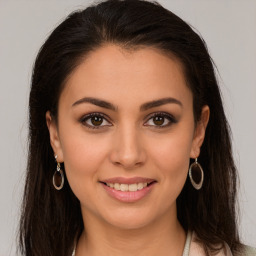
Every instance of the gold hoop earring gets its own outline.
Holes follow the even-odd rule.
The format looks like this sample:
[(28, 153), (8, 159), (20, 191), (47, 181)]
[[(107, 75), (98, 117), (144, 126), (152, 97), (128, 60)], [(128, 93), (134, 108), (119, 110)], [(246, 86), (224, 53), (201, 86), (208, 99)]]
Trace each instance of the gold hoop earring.
[(201, 189), (204, 179), (204, 174), (203, 170), (201, 166), (197, 161), (197, 158), (196, 158), (194, 163), (191, 164), (189, 170), (189, 175), (191, 183), (196, 190), (197, 190)]
[[(61, 190), (63, 188), (64, 184), (64, 175), (59, 162), (57, 162), (57, 166), (56, 170), (53, 176), (53, 186), (54, 186), (56, 190)], [(55, 157), (56, 161), (57, 161), (57, 154)]]

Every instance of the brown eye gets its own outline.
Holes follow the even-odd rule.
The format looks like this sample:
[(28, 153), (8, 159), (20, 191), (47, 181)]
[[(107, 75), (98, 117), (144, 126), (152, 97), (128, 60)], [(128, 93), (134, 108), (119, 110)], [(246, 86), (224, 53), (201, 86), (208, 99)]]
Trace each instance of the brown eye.
[(155, 125), (159, 126), (160, 124), (160, 126), (164, 124), (165, 118), (161, 116), (155, 116), (154, 118), (153, 116), (153, 121)]
[(91, 117), (91, 123), (95, 126), (100, 126), (103, 122), (103, 118), (99, 116), (93, 116), (95, 117)]
[(106, 126), (111, 126), (111, 123), (107, 120), (103, 114), (99, 113), (94, 113), (87, 115), (83, 117), (80, 121), (81, 123), (89, 128), (95, 129), (102, 128)]
[(161, 113), (156, 113), (152, 115), (151, 116), (146, 123), (145, 126), (151, 126), (157, 128), (164, 128), (169, 126), (173, 124), (173, 123), (177, 123), (177, 120), (171, 115), (167, 113), (165, 113), (159, 112)]

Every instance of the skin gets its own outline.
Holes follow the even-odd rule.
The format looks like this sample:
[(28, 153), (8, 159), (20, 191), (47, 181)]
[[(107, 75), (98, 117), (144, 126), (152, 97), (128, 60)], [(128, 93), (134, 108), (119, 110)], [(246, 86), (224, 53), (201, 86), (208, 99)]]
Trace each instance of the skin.
[[(174, 58), (167, 57), (159, 50), (147, 47), (129, 52), (115, 45), (108, 44), (91, 53), (74, 71), (69, 78), (60, 96), (59, 102), (58, 125), (51, 117), (50, 113), (46, 112), (46, 119), (50, 135), (51, 144), (59, 162), (64, 162), (66, 175), (72, 190), (80, 201), (85, 230), (78, 241), (76, 255), (98, 255), (160, 255), (181, 255), (185, 244), (186, 234), (177, 219), (176, 208), (176, 200), (182, 189), (187, 178), (190, 158), (195, 158), (199, 156), (209, 117), (209, 106), (203, 106), (201, 120), (196, 124), (194, 123), (192, 94), (186, 84), (180, 63)], [(142, 199), (134, 203), (121, 202), (109, 196), (98, 181), (119, 176), (128, 178), (136, 176), (150, 178), (157, 181), (150, 192)], [(141, 111), (141, 104), (168, 97), (174, 98), (182, 104), (172, 102)], [(78, 102), (85, 97), (91, 97), (107, 101), (116, 107), (115, 111), (86, 102)], [(104, 114), (106, 118), (96, 129), (92, 129), (87, 126), (92, 124), (92, 119), (85, 119), (86, 114), (95, 112)], [(172, 116), (174, 120), (170, 121), (167, 117), (161, 116), (164, 121), (160, 126), (152, 117), (153, 113), (163, 112)]]

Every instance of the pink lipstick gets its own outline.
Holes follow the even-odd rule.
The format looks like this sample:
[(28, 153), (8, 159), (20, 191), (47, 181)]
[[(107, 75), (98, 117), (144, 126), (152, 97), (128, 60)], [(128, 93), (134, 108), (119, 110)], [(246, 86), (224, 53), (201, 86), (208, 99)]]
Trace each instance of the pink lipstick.
[(143, 198), (151, 192), (153, 188), (156, 183), (156, 180), (148, 178), (138, 177), (127, 178), (121, 177), (117, 177), (113, 178), (102, 180), (100, 182), (105, 190), (108, 194), (109, 196), (122, 202), (135, 202)]

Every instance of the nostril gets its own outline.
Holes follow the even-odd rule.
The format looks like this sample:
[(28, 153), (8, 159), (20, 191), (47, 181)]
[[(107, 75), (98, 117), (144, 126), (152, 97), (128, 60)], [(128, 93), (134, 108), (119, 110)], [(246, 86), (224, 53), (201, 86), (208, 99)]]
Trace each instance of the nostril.
[(113, 164), (117, 166), (121, 166), (125, 169), (131, 169), (139, 167), (144, 164), (142, 163), (144, 162), (139, 161), (141, 162), (135, 160), (135, 161), (131, 159), (122, 159), (119, 161), (112, 161)]
[(117, 162), (113, 162), (113, 164), (117, 166), (121, 166), (122, 164), (121, 163), (116, 161)]

